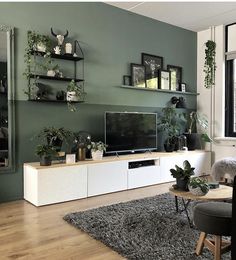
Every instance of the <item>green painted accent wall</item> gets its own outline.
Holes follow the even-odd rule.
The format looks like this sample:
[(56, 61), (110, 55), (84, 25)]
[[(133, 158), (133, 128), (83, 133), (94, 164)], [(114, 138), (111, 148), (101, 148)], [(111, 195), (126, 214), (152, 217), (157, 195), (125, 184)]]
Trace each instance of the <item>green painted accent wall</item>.
[[(187, 30), (138, 15), (101, 3), (45, 3), (0, 3), (0, 23), (15, 27), (15, 47), (16, 123), (16, 172), (14, 173), (0, 175), (0, 201), (19, 199), (23, 197), (23, 183), (22, 170), (23, 162), (37, 160), (34, 154), (35, 141), (29, 139), (44, 126), (63, 126), (75, 131), (84, 130), (91, 131), (95, 139), (103, 136), (103, 112), (107, 110), (124, 111), (159, 111), (161, 107), (166, 106), (173, 95), (120, 88), (123, 76), (130, 74), (129, 66), (131, 62), (136, 63), (141, 63), (141, 53), (144, 52), (164, 57), (164, 68), (169, 64), (181, 66), (183, 70), (183, 81), (187, 83), (187, 90), (196, 92), (197, 34)], [(86, 104), (79, 105), (78, 111), (74, 113), (68, 111), (65, 104), (55, 104), (28, 102), (23, 90), (27, 87), (27, 83), (22, 74), (25, 68), (24, 61), (24, 52), (28, 30), (34, 30), (44, 34), (50, 34), (51, 25), (57, 32), (64, 33), (68, 28), (69, 34), (68, 42), (78, 38), (81, 43), (85, 56), (85, 89), (87, 93), (87, 99)], [(189, 109), (196, 109), (196, 96), (185, 96)]]

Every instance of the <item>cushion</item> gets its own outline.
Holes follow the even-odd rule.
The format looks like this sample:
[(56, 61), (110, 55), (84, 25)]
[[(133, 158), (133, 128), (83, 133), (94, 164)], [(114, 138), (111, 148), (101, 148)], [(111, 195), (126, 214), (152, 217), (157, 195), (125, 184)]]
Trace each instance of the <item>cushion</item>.
[(195, 206), (194, 211), (194, 223), (195, 225), (199, 230), (208, 234), (211, 234), (225, 236), (230, 236), (231, 234), (231, 227), (232, 209), (232, 205), (231, 203), (219, 202), (205, 202), (207, 203), (202, 203)]

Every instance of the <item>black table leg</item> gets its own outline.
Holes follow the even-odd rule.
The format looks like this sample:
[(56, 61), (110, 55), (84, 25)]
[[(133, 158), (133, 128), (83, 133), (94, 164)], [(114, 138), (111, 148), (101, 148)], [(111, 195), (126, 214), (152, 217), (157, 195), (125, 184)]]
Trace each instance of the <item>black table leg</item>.
[(185, 201), (182, 197), (182, 202), (184, 206), (184, 210), (187, 217), (190, 228), (193, 228), (193, 225), (190, 219), (187, 208), (188, 208), (189, 203), (190, 205), (191, 200), (190, 199), (186, 201), (188, 202), (186, 204)]
[(178, 198), (179, 197), (175, 196), (175, 202), (176, 212), (179, 212), (178, 205)]

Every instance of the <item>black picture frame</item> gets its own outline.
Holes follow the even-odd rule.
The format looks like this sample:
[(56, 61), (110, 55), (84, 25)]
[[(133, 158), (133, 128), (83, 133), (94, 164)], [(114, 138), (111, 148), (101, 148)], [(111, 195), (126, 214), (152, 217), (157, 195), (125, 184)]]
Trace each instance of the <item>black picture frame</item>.
[(159, 74), (158, 79), (159, 77), (159, 84), (158, 82), (159, 88), (159, 89), (166, 90), (170, 90), (170, 80), (171, 75), (169, 70), (159, 70)]
[(127, 75), (124, 75), (123, 78), (123, 85), (130, 86), (131, 86), (131, 76)]
[(182, 67), (173, 65), (167, 65), (167, 70), (169, 70), (171, 74), (170, 85), (170, 89), (174, 91), (179, 91), (181, 86), (180, 85), (182, 82)]
[(145, 74), (146, 70), (144, 65), (140, 64), (132, 63), (130, 64), (131, 72), (131, 80), (132, 86), (137, 87), (145, 88), (146, 86), (146, 81)]
[(159, 69), (163, 69), (163, 57), (150, 54), (146, 53), (141, 53), (142, 65), (144, 65), (146, 69), (146, 79), (149, 79), (154, 78), (158, 75), (158, 71)]

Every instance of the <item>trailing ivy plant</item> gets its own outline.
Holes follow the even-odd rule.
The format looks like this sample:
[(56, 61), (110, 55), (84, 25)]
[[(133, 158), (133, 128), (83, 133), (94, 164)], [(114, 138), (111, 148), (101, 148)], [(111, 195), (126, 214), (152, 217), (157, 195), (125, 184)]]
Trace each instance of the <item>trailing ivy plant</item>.
[(216, 49), (216, 44), (214, 41), (210, 40), (209, 40), (205, 43), (206, 47), (205, 52), (205, 57), (204, 70), (203, 70), (205, 74), (204, 85), (206, 88), (210, 88), (215, 85), (215, 77), (216, 65), (215, 61)]
[(31, 72), (35, 73), (38, 68), (40, 68), (40, 64), (36, 62), (35, 58), (33, 55), (32, 57), (33, 51), (37, 50), (37, 45), (40, 44), (46, 47), (44, 57), (45, 58), (51, 58), (50, 55), (51, 55), (50, 51), (51, 51), (52, 42), (49, 36), (39, 34), (34, 31), (28, 31), (27, 34), (27, 45), (25, 49), (24, 61), (26, 65), (25, 72), (22, 74), (24, 75), (28, 82), (28, 89), (23, 92), (28, 95), (32, 95), (31, 91), (37, 86), (37, 83), (38, 77), (35, 76), (31, 84), (30, 80), (30, 76)]

